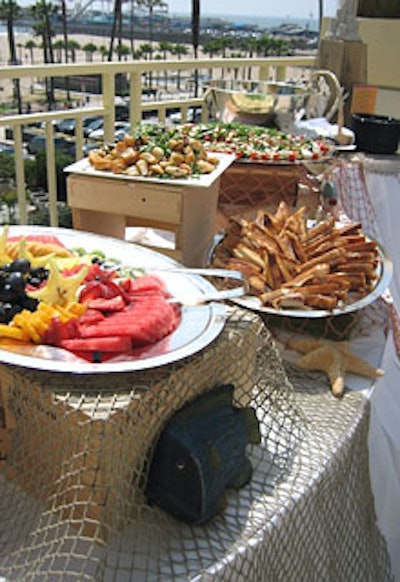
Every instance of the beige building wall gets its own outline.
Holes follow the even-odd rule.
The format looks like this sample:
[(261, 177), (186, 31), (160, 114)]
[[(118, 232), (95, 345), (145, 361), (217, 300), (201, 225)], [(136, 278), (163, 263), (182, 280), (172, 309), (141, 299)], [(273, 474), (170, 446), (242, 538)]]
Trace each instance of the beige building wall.
[(376, 104), (376, 113), (394, 116), (400, 118), (400, 19), (391, 19), (359, 18), (359, 32), (362, 39), (367, 45), (367, 69), (368, 83), (379, 87)]
[[(360, 39), (367, 45), (367, 84), (379, 86), (376, 103), (376, 113), (394, 116), (400, 118), (400, 19), (358, 18)], [(322, 29), (322, 39), (329, 28), (330, 19), (324, 19)]]

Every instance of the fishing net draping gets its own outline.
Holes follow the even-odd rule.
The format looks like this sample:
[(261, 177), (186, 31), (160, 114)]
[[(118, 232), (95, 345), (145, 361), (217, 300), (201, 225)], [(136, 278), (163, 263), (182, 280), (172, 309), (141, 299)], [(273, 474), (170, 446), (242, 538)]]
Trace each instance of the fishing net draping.
[[(5, 366), (1, 367), (2, 453), (0, 480), (0, 579), (35, 582), (72, 581), (232, 580), (332, 582), (337, 580), (383, 582), (391, 579), (389, 560), (383, 539), (377, 528), (369, 480), (367, 438), (370, 405), (360, 392), (347, 392), (340, 401), (331, 396), (326, 378), (321, 374), (301, 372), (295, 365), (284, 362), (266, 326), (256, 314), (232, 307), (222, 334), (202, 351), (179, 362), (161, 368), (129, 374), (93, 375), (85, 378), (69, 373), (49, 373)], [(252, 477), (242, 488), (226, 490), (225, 508), (203, 524), (195, 525), (176, 519), (167, 512), (146, 502), (145, 487), (154, 447), (168, 420), (187, 403), (200, 395), (212, 392), (221, 382), (234, 384), (233, 406), (255, 409), (261, 433), (261, 443), (248, 445), (247, 454), (252, 466)]]

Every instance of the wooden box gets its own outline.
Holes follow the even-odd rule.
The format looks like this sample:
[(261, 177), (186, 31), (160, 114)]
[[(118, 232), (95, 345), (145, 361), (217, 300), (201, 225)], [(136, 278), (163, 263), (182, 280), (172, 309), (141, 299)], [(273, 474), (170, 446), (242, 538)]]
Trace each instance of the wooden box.
[(164, 248), (154, 247), (157, 251), (165, 253), (189, 267), (205, 267), (215, 232), (219, 187), (219, 178), (207, 187), (202, 187), (168, 184), (146, 183), (142, 181), (119, 180), (111, 178), (100, 178), (72, 174), (67, 178), (68, 203), (72, 209), (74, 228), (109, 236), (125, 239), (125, 227), (130, 226), (147, 226), (172, 232), (175, 236), (175, 247), (172, 251)]

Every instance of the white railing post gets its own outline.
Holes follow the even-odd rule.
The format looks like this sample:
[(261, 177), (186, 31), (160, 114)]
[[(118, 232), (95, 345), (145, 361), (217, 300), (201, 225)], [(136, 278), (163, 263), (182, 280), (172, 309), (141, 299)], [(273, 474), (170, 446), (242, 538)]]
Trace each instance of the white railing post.
[(14, 151), (19, 154), (15, 156), (15, 163), (16, 183), (18, 206), (18, 212), (20, 224), (27, 224), (26, 193), (25, 172), (23, 154), (23, 149), (22, 126), (18, 124), (13, 127)]
[(115, 106), (115, 72), (104, 71), (102, 74), (102, 86), (103, 104), (105, 109), (104, 120), (104, 137), (105, 141), (110, 143), (114, 141)]
[(129, 116), (131, 125), (137, 124), (141, 121), (142, 117), (141, 98), (142, 100), (142, 74), (141, 70), (137, 71), (132, 71), (130, 74), (130, 88), (129, 111)]
[(83, 122), (82, 117), (78, 117), (76, 120), (75, 131), (75, 142), (76, 150), (75, 155), (77, 160), (81, 159), (83, 156), (83, 148), (84, 144), (83, 133)]
[(56, 167), (56, 162), (53, 125), (51, 119), (45, 123), (46, 147), (45, 151), (46, 157), (47, 187), (49, 198), (48, 202), (49, 208), (50, 226), (54, 227), (58, 226), (57, 190)]
[(268, 81), (269, 79), (270, 70), (269, 66), (260, 66), (259, 69), (259, 73), (258, 77), (260, 81)]

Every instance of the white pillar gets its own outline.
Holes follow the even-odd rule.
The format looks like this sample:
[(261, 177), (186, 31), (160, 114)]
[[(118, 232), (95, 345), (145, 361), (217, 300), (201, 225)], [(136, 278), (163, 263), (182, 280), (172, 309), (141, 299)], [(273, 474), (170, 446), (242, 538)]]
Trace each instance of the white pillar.
[(326, 36), (328, 37), (342, 40), (357, 41), (361, 41), (358, 31), (357, 13), (358, 5), (358, 0), (340, 0), (340, 6), (335, 17), (332, 22), (331, 27)]

